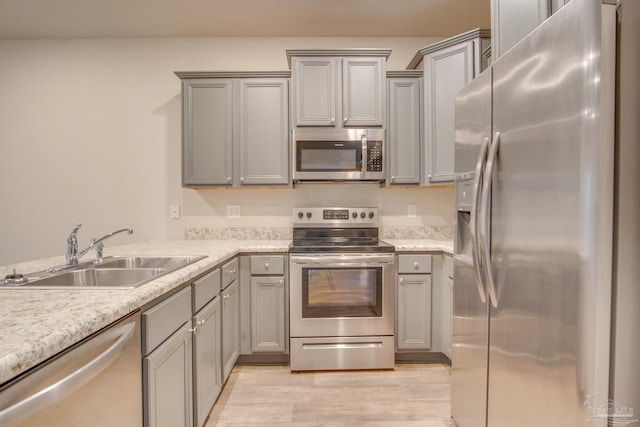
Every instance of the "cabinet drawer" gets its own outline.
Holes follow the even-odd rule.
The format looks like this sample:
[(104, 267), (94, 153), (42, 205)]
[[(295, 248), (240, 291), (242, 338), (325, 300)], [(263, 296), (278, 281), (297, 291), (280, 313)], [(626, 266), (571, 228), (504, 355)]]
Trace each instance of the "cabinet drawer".
[(224, 289), (230, 284), (237, 279), (239, 270), (238, 258), (235, 258), (222, 266), (222, 281), (221, 288)]
[(251, 256), (251, 275), (284, 275), (284, 256), (280, 255), (270, 255), (268, 256)]
[(453, 260), (451, 256), (445, 255), (443, 257), (443, 269), (445, 277), (453, 278)]
[(142, 351), (145, 355), (149, 353), (153, 350), (186, 322), (191, 319), (191, 287), (188, 287), (156, 305), (142, 314)]
[(197, 280), (192, 284), (193, 298), (193, 313), (197, 312), (216, 296), (218, 295), (221, 289), (221, 276), (220, 269), (216, 269), (216, 270)]
[(418, 273), (431, 273), (431, 255), (421, 254), (417, 254), (415, 255), (398, 255), (398, 273), (407, 273), (411, 274)]

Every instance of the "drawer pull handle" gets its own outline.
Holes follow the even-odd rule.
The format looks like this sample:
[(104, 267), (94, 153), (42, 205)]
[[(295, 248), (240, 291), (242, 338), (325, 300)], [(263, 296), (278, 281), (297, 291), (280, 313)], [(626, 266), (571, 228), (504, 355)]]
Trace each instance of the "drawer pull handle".
[(265, 270), (269, 270), (270, 264), (267, 262), (264, 264)]
[(419, 268), (419, 264), (418, 262), (414, 262), (414, 268), (417, 269)]

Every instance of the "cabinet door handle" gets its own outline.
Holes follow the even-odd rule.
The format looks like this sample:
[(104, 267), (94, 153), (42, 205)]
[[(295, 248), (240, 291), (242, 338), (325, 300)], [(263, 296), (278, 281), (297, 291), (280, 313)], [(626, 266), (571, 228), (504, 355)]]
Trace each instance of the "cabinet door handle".
[(278, 286), (281, 287), (282, 287), (284, 283), (283, 280), (279, 280), (278, 282)]
[(418, 262), (414, 262), (414, 268), (417, 270), (419, 268), (419, 264)]
[(232, 182), (232, 178), (231, 177), (227, 177), (226, 179), (228, 183), (231, 183)]
[(331, 125), (335, 125), (335, 120), (336, 122), (335, 118), (331, 118)]
[(343, 124), (345, 124), (346, 125), (348, 121), (348, 119), (346, 116), (343, 120)]
[(246, 177), (240, 177), (240, 182), (244, 182), (245, 178)]
[(206, 321), (207, 320), (199, 320), (201, 321), (197, 321), (197, 327), (200, 327), (205, 325)]
[(198, 331), (198, 326), (196, 326), (194, 327), (189, 329), (190, 333), (191, 331), (193, 335), (196, 335)]
[(404, 286), (402, 285), (404, 285), (404, 280), (402, 277), (399, 279), (400, 285)]
[(397, 177), (393, 176), (391, 178), (391, 182), (395, 182), (396, 178)]

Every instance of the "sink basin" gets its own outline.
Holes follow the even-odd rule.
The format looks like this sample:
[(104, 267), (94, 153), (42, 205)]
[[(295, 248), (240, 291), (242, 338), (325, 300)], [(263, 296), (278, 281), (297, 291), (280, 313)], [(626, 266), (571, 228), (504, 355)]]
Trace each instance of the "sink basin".
[(149, 281), (179, 269), (206, 257), (204, 256), (135, 256), (130, 257), (106, 257), (103, 262), (98, 264), (86, 263), (57, 272), (52, 273), (48, 271), (26, 275), (27, 283), (3, 284), (0, 289), (17, 289), (21, 288), (40, 289), (104, 289), (135, 288)]
[(21, 287), (38, 288), (102, 288), (131, 288), (136, 287), (150, 280), (158, 277), (167, 273), (165, 269), (152, 268), (110, 269), (91, 268), (69, 271), (55, 275), (31, 281), (21, 285)]
[(141, 268), (160, 268), (169, 271), (173, 271), (204, 258), (200, 256), (163, 256), (157, 257), (155, 256), (151, 257), (117, 257), (107, 258), (101, 263), (94, 266), (97, 269), (103, 269), (124, 268), (128, 269)]

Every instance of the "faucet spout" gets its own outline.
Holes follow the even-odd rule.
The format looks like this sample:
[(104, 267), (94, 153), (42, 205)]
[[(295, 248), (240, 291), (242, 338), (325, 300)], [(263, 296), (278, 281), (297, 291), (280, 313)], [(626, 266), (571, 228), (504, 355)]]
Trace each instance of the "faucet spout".
[(104, 240), (121, 233), (133, 234), (133, 228), (125, 228), (111, 232), (99, 238), (92, 239), (92, 240), (89, 246), (82, 250), (78, 250), (77, 233), (82, 224), (78, 224), (70, 234), (67, 240), (66, 261), (66, 265), (69, 266), (77, 265), (80, 258), (86, 254), (89, 250), (94, 249), (96, 250), (96, 262), (102, 262), (103, 244)]

